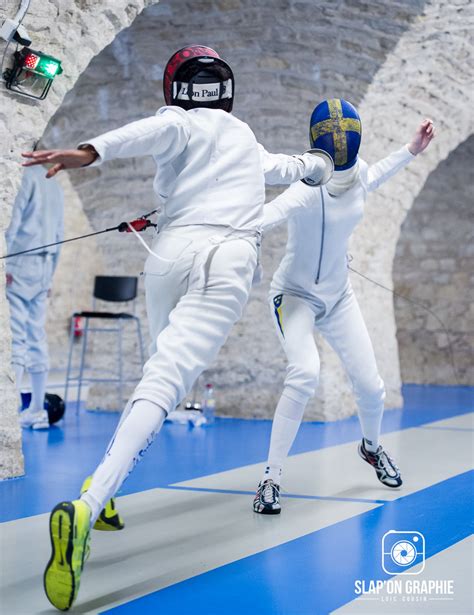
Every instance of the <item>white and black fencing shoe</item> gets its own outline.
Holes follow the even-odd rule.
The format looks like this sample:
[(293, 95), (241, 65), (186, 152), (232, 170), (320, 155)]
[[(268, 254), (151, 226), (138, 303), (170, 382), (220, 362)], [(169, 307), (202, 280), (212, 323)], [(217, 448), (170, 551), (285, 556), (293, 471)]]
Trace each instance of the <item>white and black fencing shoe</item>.
[(281, 510), (280, 500), (279, 502), (280, 494), (280, 486), (275, 483), (272, 479), (267, 479), (259, 483), (258, 488), (253, 503), (253, 509), (256, 513), (265, 514), (280, 514)]
[(38, 430), (49, 429), (50, 426), (48, 414), (45, 410), (35, 411), (28, 409), (20, 413), (20, 423), (21, 427), (26, 428), (30, 428), (34, 430)]
[(400, 487), (403, 483), (399, 469), (393, 460), (383, 449), (381, 445), (380, 445), (375, 452), (371, 452), (366, 449), (364, 439), (362, 441), (358, 447), (359, 456), (373, 467), (380, 482), (389, 487), (394, 488)]

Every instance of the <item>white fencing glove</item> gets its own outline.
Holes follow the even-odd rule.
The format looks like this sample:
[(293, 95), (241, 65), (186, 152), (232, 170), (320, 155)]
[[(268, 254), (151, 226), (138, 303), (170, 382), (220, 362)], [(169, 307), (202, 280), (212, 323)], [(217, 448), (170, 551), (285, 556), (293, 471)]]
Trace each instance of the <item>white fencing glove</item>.
[(319, 149), (310, 149), (300, 157), (308, 170), (308, 174), (301, 181), (310, 186), (318, 186), (326, 184), (332, 177), (334, 170), (334, 162), (331, 156), (323, 150)]

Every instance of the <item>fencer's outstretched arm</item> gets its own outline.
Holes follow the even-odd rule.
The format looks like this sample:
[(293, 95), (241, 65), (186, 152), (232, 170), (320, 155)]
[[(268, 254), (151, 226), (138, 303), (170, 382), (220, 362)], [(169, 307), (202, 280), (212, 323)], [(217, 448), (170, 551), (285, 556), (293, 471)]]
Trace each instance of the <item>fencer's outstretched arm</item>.
[(167, 108), (164, 112), (159, 111), (157, 115), (133, 122), (115, 130), (110, 131), (100, 136), (79, 144), (80, 148), (90, 144), (98, 154), (98, 158), (91, 164), (94, 166), (108, 160), (149, 155), (159, 157), (161, 162), (166, 162), (179, 155), (185, 148), (190, 137), (190, 126), (184, 110), (177, 108), (172, 110)]
[(402, 169), (414, 159), (407, 146), (405, 146), (368, 167), (365, 182), (363, 170), (361, 168), (361, 178), (367, 192), (372, 192)]
[(409, 163), (417, 155), (426, 149), (431, 141), (434, 137), (434, 129), (432, 120), (426, 119), (419, 126), (411, 142), (399, 150), (382, 159), (368, 168), (366, 182), (366, 188), (367, 192), (371, 192), (375, 190)]
[(312, 177), (316, 182), (323, 177), (326, 170), (326, 165), (322, 159), (308, 153), (293, 156), (282, 154), (274, 154), (270, 153), (259, 143), (260, 156), (265, 178), (266, 185), (287, 185), (308, 177)]
[(320, 191), (297, 182), (293, 184), (280, 195), (264, 205), (264, 217), (262, 229), (264, 233), (281, 224), (287, 221), (302, 210), (317, 206), (320, 204)]
[(158, 157), (165, 162), (180, 154), (185, 148), (190, 136), (190, 128), (184, 110), (177, 108), (163, 113), (159, 113), (155, 116), (136, 121), (122, 127), (81, 143), (78, 149), (72, 150), (43, 150), (35, 152), (27, 152), (21, 155), (29, 159), (23, 166), (30, 166), (38, 164), (53, 164), (46, 176), (51, 177), (61, 170), (69, 168), (78, 168), (84, 166), (95, 166), (107, 160), (148, 155)]

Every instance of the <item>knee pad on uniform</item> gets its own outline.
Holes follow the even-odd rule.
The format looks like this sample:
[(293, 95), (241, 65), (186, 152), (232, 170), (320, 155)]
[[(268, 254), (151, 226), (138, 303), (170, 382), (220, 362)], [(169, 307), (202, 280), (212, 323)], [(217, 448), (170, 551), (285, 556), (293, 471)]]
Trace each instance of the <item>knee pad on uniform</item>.
[(294, 400), (300, 402), (305, 402), (312, 398), (315, 394), (319, 381), (319, 366), (297, 365), (293, 364), (288, 366), (287, 371), (287, 375), (285, 379), (285, 395)]
[(30, 374), (40, 373), (49, 371), (50, 367), (49, 361), (47, 357), (43, 359), (35, 361), (34, 363), (29, 363), (26, 368), (26, 371)]
[(355, 394), (358, 405), (366, 412), (372, 412), (377, 413), (384, 404), (385, 396), (386, 396), (384, 382), (379, 376), (378, 379), (372, 382), (360, 383), (354, 387)]

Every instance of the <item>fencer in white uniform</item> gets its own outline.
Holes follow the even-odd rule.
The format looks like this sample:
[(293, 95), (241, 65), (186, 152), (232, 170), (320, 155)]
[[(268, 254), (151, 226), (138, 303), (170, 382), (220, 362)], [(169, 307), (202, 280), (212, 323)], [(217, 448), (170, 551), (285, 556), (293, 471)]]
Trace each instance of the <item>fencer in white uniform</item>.
[[(326, 173), (326, 163), (309, 153), (301, 156), (271, 155), (259, 146), (249, 126), (230, 114), (235, 82), (230, 68), (212, 49), (193, 46), (179, 51), (170, 60), (165, 70), (164, 87), (167, 106), (159, 110), (156, 116), (138, 121), (81, 144), (78, 150), (29, 155), (34, 161), (41, 159), (55, 163), (49, 173), (53, 174), (62, 168), (90, 163), (97, 164), (116, 158), (151, 155), (157, 164), (154, 188), (162, 203), (160, 229), (145, 267), (147, 306), (153, 341), (153, 354), (144, 366), (143, 377), (124, 413), (103, 459), (81, 499), (58, 504), (51, 514), (50, 529), (52, 541), (73, 552), (70, 566), (61, 567), (54, 552), (45, 572), (45, 587), (48, 598), (58, 608), (69, 608), (76, 595), (82, 566), (74, 566), (74, 557), (79, 557), (87, 545), (89, 526), (95, 523), (104, 507), (142, 456), (160, 429), (166, 416), (186, 395), (199, 375), (216, 357), (234, 324), (240, 317), (248, 298), (258, 258), (260, 228), (263, 221), (264, 183), (289, 184), (310, 175), (316, 181)], [(78, 539), (60, 532), (57, 527), (65, 514)]]
[[(325, 186), (313, 189), (299, 181), (264, 207), (264, 234), (281, 223), (288, 221), (288, 239), (285, 255), (272, 279), (270, 293), (271, 311), (277, 334), (288, 360), (284, 389), (274, 415), (267, 465), (253, 503), (255, 513), (278, 514), (282, 508), (279, 496), (282, 467), (296, 436), (308, 401), (314, 396), (319, 381), (320, 363), (313, 329), (319, 331), (337, 353), (350, 379), (357, 404), (363, 438), (358, 450), (361, 457), (373, 466), (380, 481), (391, 488), (403, 484), (398, 468), (379, 443), (380, 429), (385, 397), (384, 384), (379, 374), (372, 344), (348, 275), (347, 251), (349, 238), (362, 217), (367, 196), (408, 164), (427, 146), (433, 135), (432, 123), (428, 120), (422, 123), (411, 143), (370, 166), (357, 156), (360, 139), (360, 119), (351, 104), (338, 98), (317, 105), (311, 121), (313, 147), (324, 147), (334, 158), (336, 165), (333, 177)], [(344, 133), (346, 119), (351, 119), (349, 126), (353, 134), (346, 140)], [(338, 147), (346, 149), (346, 157), (342, 159)], [(318, 138), (318, 128), (322, 125), (323, 139)]]
[[(6, 296), (9, 302), (12, 339), (12, 366), (14, 370), (19, 393), (25, 369), (29, 373), (32, 393), (30, 407), (20, 414), (20, 423), (24, 428), (44, 429), (49, 427), (48, 415), (44, 408), (45, 389), (49, 365), (48, 349), (45, 328), (48, 295), (60, 252), (59, 246), (52, 246), (41, 250), (10, 258), (6, 262), (7, 284)], [(57, 181), (49, 181), (45, 179), (45, 169), (41, 167), (25, 168), (19, 192), (14, 203), (10, 225), (6, 233), (7, 252), (11, 254), (61, 241), (64, 233), (64, 201), (63, 192)]]

